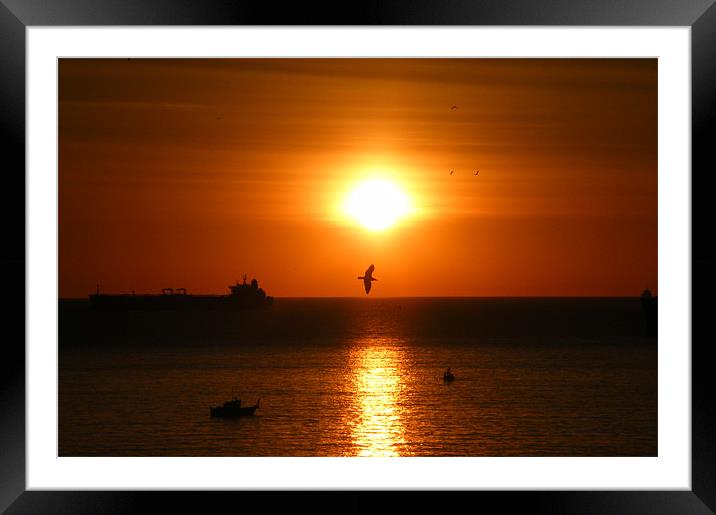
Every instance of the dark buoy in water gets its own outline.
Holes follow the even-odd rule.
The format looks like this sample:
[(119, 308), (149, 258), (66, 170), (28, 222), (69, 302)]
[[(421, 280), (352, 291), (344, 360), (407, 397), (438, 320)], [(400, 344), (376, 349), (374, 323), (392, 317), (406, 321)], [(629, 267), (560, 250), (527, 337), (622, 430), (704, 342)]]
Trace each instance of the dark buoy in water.
[(450, 366), (448, 367), (444, 373), (443, 375), (443, 379), (445, 382), (449, 382), (453, 381), (456, 377), (452, 374)]

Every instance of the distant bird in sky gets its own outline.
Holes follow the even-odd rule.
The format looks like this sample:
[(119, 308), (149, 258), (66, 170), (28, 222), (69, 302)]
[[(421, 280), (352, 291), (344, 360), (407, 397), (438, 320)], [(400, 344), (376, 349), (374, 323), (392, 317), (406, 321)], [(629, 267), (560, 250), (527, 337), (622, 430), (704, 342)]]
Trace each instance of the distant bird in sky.
[(370, 293), (372, 281), (377, 281), (377, 279), (372, 277), (372, 274), (375, 268), (372, 263), (366, 271), (364, 276), (357, 277), (364, 281), (364, 286), (366, 294)]
[(453, 170), (451, 170), (450, 173), (450, 175), (453, 175)]
[(475, 175), (478, 175), (479, 174), (479, 170), (475, 172)]
[(454, 105), (452, 105), (451, 110), (457, 110), (458, 108), (458, 106)]

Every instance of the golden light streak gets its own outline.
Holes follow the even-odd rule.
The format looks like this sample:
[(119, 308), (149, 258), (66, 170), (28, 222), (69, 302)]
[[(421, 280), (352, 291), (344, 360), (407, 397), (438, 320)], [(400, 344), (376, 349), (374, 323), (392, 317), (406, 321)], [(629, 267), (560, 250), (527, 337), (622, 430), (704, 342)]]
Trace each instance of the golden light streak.
[(359, 456), (400, 456), (400, 447), (404, 444), (405, 432), (401, 418), (400, 396), (401, 388), (402, 362), (403, 357), (400, 352), (377, 341), (371, 341), (356, 350), (352, 357), (354, 374), (352, 380), (359, 417), (352, 429), (353, 440)]

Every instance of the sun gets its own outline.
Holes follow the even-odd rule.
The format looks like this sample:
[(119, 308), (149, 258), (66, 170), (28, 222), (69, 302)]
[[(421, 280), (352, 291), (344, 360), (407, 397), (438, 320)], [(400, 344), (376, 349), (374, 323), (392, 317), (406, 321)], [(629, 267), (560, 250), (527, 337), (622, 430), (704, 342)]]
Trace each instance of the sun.
[(357, 221), (364, 227), (372, 231), (380, 231), (390, 228), (400, 219), (410, 212), (410, 203), (407, 195), (394, 182), (378, 179), (371, 179), (360, 182), (348, 195), (345, 200), (344, 207), (345, 213)]

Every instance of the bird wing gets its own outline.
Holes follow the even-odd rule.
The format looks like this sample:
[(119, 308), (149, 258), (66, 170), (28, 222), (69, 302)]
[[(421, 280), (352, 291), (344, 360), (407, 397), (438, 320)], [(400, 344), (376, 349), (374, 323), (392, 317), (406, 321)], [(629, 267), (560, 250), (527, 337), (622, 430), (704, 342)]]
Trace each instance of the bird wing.
[(373, 264), (371, 264), (369, 268), (366, 270), (365, 275), (366, 278), (370, 278), (375, 268)]
[(365, 280), (364, 278), (364, 285), (366, 293), (367, 294), (370, 292), (372, 284), (369, 278), (367, 276)]

